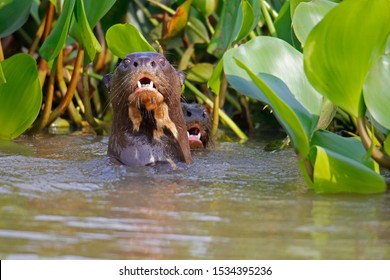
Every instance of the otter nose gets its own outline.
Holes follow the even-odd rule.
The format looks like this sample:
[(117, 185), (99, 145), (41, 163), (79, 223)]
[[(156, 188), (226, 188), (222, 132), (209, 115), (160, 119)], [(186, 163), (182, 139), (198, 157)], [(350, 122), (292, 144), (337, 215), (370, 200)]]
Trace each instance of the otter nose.
[(157, 66), (157, 62), (151, 57), (146, 56), (142, 56), (133, 61), (132, 66), (135, 68), (143, 67), (152, 68), (156, 68)]

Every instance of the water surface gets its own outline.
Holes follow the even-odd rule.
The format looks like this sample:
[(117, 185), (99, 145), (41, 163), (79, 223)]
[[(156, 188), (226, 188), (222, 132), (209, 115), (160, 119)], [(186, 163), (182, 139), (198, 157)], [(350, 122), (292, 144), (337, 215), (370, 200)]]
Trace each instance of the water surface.
[(307, 189), (298, 168), (294, 152), (290, 149), (274, 153), (264, 152), (263, 148), (267, 142), (260, 139), (250, 141), (244, 144), (230, 143), (219, 143), (210, 152), (200, 152), (194, 155), (194, 162), (190, 167), (174, 171), (165, 169), (117, 167), (110, 165), (105, 159), (108, 138), (104, 137), (64, 136), (40, 136), (35, 138), (21, 138), (13, 142), (0, 142), (0, 259), (81, 259), (85, 258), (100, 259), (390, 259), (390, 195), (318, 195)]

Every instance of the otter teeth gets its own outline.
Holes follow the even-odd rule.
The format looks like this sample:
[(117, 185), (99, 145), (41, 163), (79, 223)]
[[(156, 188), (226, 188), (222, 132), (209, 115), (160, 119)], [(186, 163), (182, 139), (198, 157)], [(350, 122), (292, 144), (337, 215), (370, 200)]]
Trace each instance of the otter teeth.
[(190, 139), (190, 135), (192, 137), (194, 137), (199, 140), (200, 140), (201, 136), (201, 135), (200, 131), (197, 135), (193, 134), (190, 134), (187, 130), (187, 135)]
[(151, 80), (149, 84), (141, 84), (141, 81), (137, 81), (137, 84), (138, 88), (145, 88), (143, 87), (153, 88), (154, 86), (153, 80), (152, 82)]

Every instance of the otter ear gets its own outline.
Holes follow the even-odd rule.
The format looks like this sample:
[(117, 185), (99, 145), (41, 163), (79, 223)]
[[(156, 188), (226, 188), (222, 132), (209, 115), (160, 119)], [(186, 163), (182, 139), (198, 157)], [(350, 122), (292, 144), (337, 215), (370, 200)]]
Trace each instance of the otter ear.
[(185, 74), (181, 71), (177, 71), (177, 75), (178, 74), (181, 86), (184, 84), (185, 78)]
[(107, 89), (110, 90), (110, 84), (112, 76), (112, 74), (106, 74), (103, 78), (103, 82)]

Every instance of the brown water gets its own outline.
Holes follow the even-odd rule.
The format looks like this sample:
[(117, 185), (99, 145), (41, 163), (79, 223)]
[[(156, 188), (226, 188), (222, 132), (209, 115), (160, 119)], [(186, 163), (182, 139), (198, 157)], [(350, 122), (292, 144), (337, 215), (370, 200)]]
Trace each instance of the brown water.
[(271, 153), (262, 151), (266, 142), (259, 140), (243, 144), (229, 143), (218, 144), (210, 152), (199, 153), (194, 156), (194, 163), (186, 169), (174, 171), (145, 168), (136, 169), (110, 166), (105, 159), (108, 138), (69, 136), (55, 136), (32, 139), (20, 139), (14, 142), (0, 142), (0, 259), (39, 259), (43, 258), (70, 259), (88, 258), (111, 259), (390, 259), (390, 195), (318, 195), (307, 189), (297, 166), (295, 155), (292, 150)]

